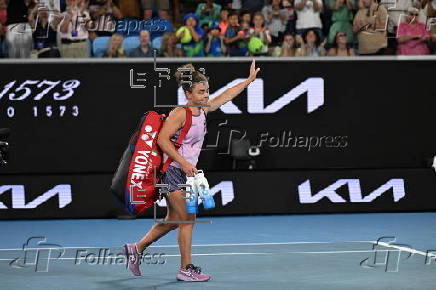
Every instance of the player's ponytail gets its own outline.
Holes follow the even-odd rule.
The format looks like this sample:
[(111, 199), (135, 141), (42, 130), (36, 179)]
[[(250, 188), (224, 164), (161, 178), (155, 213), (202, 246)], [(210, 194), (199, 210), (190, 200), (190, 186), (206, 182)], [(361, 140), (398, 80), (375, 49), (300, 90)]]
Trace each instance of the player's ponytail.
[[(200, 72), (196, 70), (192, 63), (191, 63), (181, 66), (175, 73), (175, 78), (179, 87), (181, 86), (182, 87), (184, 91), (192, 92), (192, 89), (196, 83), (204, 82), (206, 81), (207, 82), (209, 78)], [(180, 68), (189, 69), (191, 70), (180, 70)], [(191, 79), (190, 77), (189, 79), (188, 75), (192, 75)], [(190, 81), (191, 83), (188, 82)]]

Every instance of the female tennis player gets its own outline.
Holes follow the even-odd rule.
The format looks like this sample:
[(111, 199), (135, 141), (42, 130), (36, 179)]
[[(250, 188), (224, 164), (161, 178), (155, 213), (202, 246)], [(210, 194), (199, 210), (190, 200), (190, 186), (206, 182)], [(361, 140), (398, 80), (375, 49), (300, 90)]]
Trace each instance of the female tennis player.
[(147, 234), (138, 242), (125, 245), (128, 257), (128, 267), (136, 277), (141, 275), (139, 267), (142, 252), (151, 244), (172, 230), (178, 229), (178, 241), (181, 258), (181, 264), (176, 276), (177, 280), (184, 281), (208, 281), (212, 276), (201, 272), (201, 268), (193, 265), (191, 256), (192, 234), (196, 215), (187, 213), (185, 194), (177, 184), (186, 184), (186, 176), (194, 176), (197, 172), (196, 166), (206, 131), (206, 114), (215, 110), (241, 93), (255, 78), (260, 69), (255, 67), (255, 59), (251, 64), (249, 78), (226, 90), (218, 96), (209, 101), (209, 90), (208, 77), (196, 70), (191, 63), (182, 67), (192, 69), (192, 78), (191, 83), (183, 82), (181, 72), (177, 71), (175, 75), (178, 85), (182, 87), (188, 101), (186, 105), (195, 105), (199, 107), (188, 107), (192, 112), (192, 124), (180, 147), (177, 151), (173, 143), (179, 135), (186, 119), (186, 113), (184, 107), (178, 107), (171, 111), (164, 123), (158, 136), (158, 144), (163, 152), (163, 163), (169, 156), (173, 160), (168, 169), (162, 177), (161, 184), (168, 184), (170, 193), (165, 196), (167, 207), (167, 213), (165, 221), (185, 221), (189, 223), (155, 223)]

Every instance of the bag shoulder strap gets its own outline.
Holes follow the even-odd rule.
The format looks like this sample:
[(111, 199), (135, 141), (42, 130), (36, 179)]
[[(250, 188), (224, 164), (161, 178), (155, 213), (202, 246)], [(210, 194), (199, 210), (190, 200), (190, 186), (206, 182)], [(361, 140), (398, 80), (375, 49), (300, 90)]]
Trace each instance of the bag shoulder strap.
[[(187, 134), (191, 126), (192, 122), (192, 112), (188, 107), (184, 107), (186, 114), (186, 119), (185, 124), (182, 130), (180, 135), (174, 143), (174, 147), (175, 146), (177, 150), (182, 146), (182, 142), (185, 137)], [(161, 172), (164, 173), (168, 168), (170, 164), (173, 160), (168, 156), (168, 157), (162, 168)]]

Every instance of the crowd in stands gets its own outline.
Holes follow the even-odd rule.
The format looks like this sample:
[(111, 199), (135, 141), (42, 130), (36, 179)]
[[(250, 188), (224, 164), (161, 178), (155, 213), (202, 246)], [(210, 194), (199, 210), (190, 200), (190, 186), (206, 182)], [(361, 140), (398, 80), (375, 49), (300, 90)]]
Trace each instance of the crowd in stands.
[(4, 58), (54, 58), (58, 57), (73, 58), (100, 57), (114, 58), (131, 57), (153, 57), (155, 52), (157, 56), (170, 57), (285, 56), (342, 56), (365, 55), (421, 55), (436, 54), (436, 0), (218, 0), (194, 1), (162, 0), (58, 0), (59, 8), (49, 8), (39, 0), (0, 0), (0, 55)]

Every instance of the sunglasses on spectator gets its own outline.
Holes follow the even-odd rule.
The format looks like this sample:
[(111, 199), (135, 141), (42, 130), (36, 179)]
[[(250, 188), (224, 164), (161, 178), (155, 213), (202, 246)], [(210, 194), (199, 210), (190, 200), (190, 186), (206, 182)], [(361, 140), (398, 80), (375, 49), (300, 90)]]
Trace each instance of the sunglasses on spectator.
[(417, 16), (420, 14), (416, 13), (409, 13), (410, 16)]

